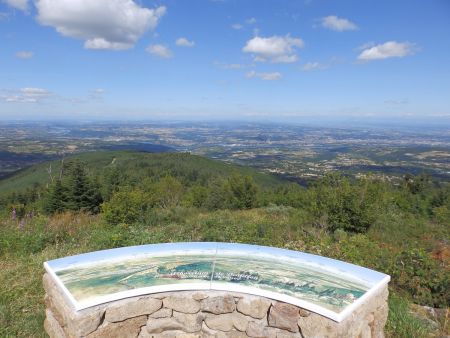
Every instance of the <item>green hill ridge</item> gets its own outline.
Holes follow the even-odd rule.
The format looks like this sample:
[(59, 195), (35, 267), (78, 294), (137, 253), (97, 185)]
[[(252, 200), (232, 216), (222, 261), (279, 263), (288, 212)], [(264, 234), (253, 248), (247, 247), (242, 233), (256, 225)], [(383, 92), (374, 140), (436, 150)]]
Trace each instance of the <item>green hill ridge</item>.
[[(282, 180), (274, 176), (256, 171), (250, 168), (218, 161), (187, 153), (154, 153), (131, 151), (103, 151), (101, 152), (91, 152), (65, 157), (64, 162), (78, 160), (83, 162), (90, 173), (94, 175), (101, 175), (103, 171), (114, 168), (126, 173), (135, 180), (140, 180), (151, 175), (171, 175), (175, 177), (198, 180), (205, 182), (213, 177), (226, 177), (236, 174), (251, 176), (257, 184), (272, 187), (283, 184)], [(57, 178), (61, 168), (62, 160), (54, 160), (45, 162), (23, 169), (8, 177), (0, 180), (0, 194), (16, 192), (20, 192), (35, 185), (45, 185), (51, 182), (50, 174)]]

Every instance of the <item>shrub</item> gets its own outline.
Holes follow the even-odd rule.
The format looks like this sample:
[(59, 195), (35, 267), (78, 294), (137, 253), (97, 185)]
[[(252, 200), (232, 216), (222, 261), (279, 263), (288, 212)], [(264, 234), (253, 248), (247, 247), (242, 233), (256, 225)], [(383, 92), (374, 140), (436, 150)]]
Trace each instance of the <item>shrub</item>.
[(150, 200), (147, 194), (142, 191), (137, 189), (133, 190), (129, 188), (125, 188), (115, 193), (109, 201), (102, 204), (102, 210), (106, 221), (112, 224), (118, 224), (122, 223), (127, 224), (132, 224), (143, 218), (145, 212), (149, 207)]
[(404, 250), (396, 257), (395, 264), (389, 272), (392, 277), (394, 286), (403, 290), (410, 294), (416, 303), (423, 305), (428, 305), (434, 307), (445, 307), (449, 305), (450, 299), (450, 284), (448, 270), (437, 261), (430, 257), (427, 253), (420, 249)]

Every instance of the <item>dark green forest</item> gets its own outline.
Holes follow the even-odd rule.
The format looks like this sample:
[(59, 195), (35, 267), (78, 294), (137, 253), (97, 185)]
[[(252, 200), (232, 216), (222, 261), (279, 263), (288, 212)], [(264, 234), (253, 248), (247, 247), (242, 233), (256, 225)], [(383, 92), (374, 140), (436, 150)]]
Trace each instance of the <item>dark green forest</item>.
[[(183, 153), (100, 152), (80, 155), (34, 166), (0, 182), (1, 221), (0, 226), (1, 283), (7, 285), (15, 282), (16, 288), (7, 288), (0, 291), (0, 336), (42, 336), (43, 307), (43, 292), (40, 286), (43, 261), (72, 254), (121, 246), (178, 241), (218, 241), (252, 243), (280, 247), (323, 255), (365, 266), (391, 275), (390, 317), (387, 330), (390, 337), (410, 337), (413, 331), (419, 338), (448, 331), (448, 310), (434, 326), (425, 318), (414, 317), (411, 310), (421, 306), (448, 309), (450, 302), (449, 267), (450, 183), (435, 180), (427, 174), (405, 175), (401, 183), (393, 183), (369, 176), (357, 180), (334, 172), (304, 186), (249, 169)], [(25, 281), (15, 281), (23, 269), (35, 276)]]

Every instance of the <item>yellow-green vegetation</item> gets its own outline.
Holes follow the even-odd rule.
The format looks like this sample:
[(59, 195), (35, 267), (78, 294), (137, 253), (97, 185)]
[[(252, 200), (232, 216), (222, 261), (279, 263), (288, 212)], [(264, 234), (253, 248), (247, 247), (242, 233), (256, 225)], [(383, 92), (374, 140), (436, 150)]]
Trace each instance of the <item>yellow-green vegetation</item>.
[[(445, 318), (434, 322), (417, 317), (411, 310), (412, 303), (445, 309), (449, 306), (449, 269), (448, 242), (450, 227), (450, 192), (447, 184), (432, 181), (425, 175), (418, 177), (408, 176), (400, 186), (372, 179), (353, 180), (337, 175), (331, 175), (312, 183), (306, 188), (254, 172), (246, 168), (235, 167), (185, 154), (103, 153), (97, 157), (65, 160), (62, 171), (58, 169), (52, 180), (47, 173), (32, 188), (19, 184), (23, 180), (29, 182), (28, 177), (16, 178), (17, 191), (0, 193), (2, 210), (0, 234), (0, 337), (44, 337), (42, 325), (44, 314), (43, 293), (41, 282), (43, 261), (74, 254), (122, 246), (179, 241), (217, 241), (251, 243), (294, 249), (348, 261), (387, 273), (392, 275), (389, 319), (386, 331), (390, 337), (425, 337), (449, 332)], [(38, 175), (31, 168), (30, 175)], [(1, 184), (12, 187), (7, 181)]]

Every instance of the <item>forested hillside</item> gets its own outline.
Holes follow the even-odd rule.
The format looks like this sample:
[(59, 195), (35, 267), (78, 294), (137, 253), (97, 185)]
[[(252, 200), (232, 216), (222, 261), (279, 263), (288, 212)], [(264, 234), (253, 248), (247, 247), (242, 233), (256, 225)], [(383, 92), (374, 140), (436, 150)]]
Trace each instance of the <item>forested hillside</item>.
[[(449, 183), (433, 181), (428, 175), (407, 175), (399, 186), (369, 176), (356, 180), (336, 174), (330, 174), (303, 187), (244, 167), (235, 166), (187, 154), (155, 154), (132, 152), (103, 152), (85, 154), (32, 167), (0, 182), (1, 223), (0, 228), (0, 284), (9, 286), (0, 290), (0, 336), (43, 336), (42, 323), (44, 317), (43, 292), (41, 287), (42, 261), (88, 251), (138, 244), (180, 241), (217, 241), (255, 243), (304, 251), (348, 261), (387, 273), (392, 276), (388, 334), (392, 337), (425, 337), (431, 334), (438, 336), (448, 331), (449, 281), (450, 189)], [(422, 306), (436, 308), (431, 317)]]

